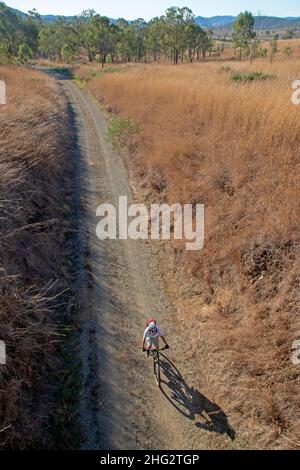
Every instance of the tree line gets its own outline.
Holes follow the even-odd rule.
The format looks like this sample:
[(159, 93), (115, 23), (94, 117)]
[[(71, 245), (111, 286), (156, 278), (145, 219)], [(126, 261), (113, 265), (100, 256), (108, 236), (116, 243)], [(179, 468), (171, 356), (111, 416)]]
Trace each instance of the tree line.
[[(90, 62), (98, 61), (104, 66), (108, 61), (112, 63), (117, 62), (170, 61), (176, 64), (185, 61), (193, 62), (205, 59), (206, 55), (215, 52), (222, 52), (223, 46), (216, 46), (212, 31), (203, 28), (196, 23), (194, 14), (189, 8), (170, 7), (163, 16), (154, 18), (148, 22), (142, 19), (129, 22), (124, 19), (113, 21), (106, 17), (98, 14), (93, 10), (87, 10), (69, 20), (63, 17), (52, 23), (45, 23), (36, 10), (29, 11), (27, 16), (23, 17), (18, 16), (2, 2), (0, 2), (0, 59), (10, 61), (17, 60), (22, 63), (34, 58), (41, 58), (59, 61), (74, 62), (84, 51)], [(241, 59), (243, 54), (253, 57), (257, 55), (257, 36), (254, 30), (254, 18), (250, 12), (245, 12), (240, 14), (233, 27), (232, 38), (233, 44)], [(273, 37), (272, 51), (276, 50)]]

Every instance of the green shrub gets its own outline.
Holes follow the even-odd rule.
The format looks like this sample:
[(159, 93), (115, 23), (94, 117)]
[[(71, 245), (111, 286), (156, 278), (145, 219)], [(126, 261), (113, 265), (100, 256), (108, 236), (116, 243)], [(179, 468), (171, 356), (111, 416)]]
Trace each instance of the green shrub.
[(59, 74), (65, 77), (66, 78), (73, 78), (73, 72), (71, 68), (69, 68), (61, 66), (52, 66), (50, 67), (52, 72)]
[(257, 72), (238, 72), (231, 75), (231, 80), (235, 82), (248, 82), (259, 81), (272, 80), (276, 79), (276, 76), (274, 75), (264, 73), (261, 71)]
[(135, 133), (138, 132), (139, 128), (138, 124), (129, 118), (113, 117), (107, 131), (107, 141), (111, 143), (114, 150), (119, 151), (125, 148), (131, 152), (134, 150), (134, 145), (132, 141), (132, 138)]
[(64, 60), (68, 63), (74, 62), (76, 53), (76, 50), (74, 46), (69, 44), (66, 44), (62, 47), (61, 52), (62, 56)]
[(231, 71), (231, 70), (230, 66), (222, 66), (219, 68), (219, 72), (221, 73), (225, 72), (223, 73), (227, 72), (226, 73)]
[(33, 55), (33, 51), (32, 50), (27, 44), (24, 43), (20, 45), (18, 51), (18, 57), (21, 64), (27, 64), (30, 59), (32, 59)]

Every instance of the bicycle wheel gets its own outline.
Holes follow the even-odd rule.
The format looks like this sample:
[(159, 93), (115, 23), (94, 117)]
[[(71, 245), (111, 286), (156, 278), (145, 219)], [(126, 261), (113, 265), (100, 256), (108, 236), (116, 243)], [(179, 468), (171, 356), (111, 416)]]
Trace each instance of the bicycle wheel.
[(155, 357), (154, 360), (154, 373), (157, 386), (160, 387), (161, 383), (160, 366), (160, 364), (159, 357)]

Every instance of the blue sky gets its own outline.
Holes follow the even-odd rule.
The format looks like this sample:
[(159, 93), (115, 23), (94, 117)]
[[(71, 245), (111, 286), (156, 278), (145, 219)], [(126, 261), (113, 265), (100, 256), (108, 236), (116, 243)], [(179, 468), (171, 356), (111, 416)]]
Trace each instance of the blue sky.
[(183, 1), (169, 0), (103, 0), (39, 0), (3, 0), (10, 6), (26, 12), (35, 7), (40, 13), (45, 14), (49, 13), (65, 15), (71, 15), (80, 13), (83, 9), (93, 8), (99, 13), (115, 18), (124, 17), (130, 19), (141, 17), (147, 19), (163, 14), (167, 7), (174, 5), (190, 7), (197, 16), (210, 16), (231, 14), (235, 15), (241, 11), (247, 9), (251, 11), (255, 14), (259, 12), (263, 15), (276, 16), (300, 16), (300, 0), (287, 0), (283, 1), (265, 0), (212, 0), (208, 1), (200, 0), (187, 0)]

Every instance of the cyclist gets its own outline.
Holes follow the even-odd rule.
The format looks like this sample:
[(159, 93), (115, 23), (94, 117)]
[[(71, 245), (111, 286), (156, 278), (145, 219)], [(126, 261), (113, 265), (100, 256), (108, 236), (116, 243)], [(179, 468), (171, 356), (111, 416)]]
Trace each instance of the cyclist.
[[(169, 346), (164, 336), (164, 333), (162, 329), (158, 324), (155, 318), (150, 318), (146, 323), (146, 328), (144, 332), (142, 343), (142, 350), (143, 352), (148, 351), (148, 353), (150, 349), (159, 349), (159, 338), (161, 338), (165, 345), (165, 349), (169, 349)], [(146, 348), (144, 347), (147, 346)]]

